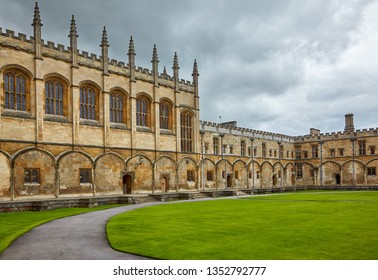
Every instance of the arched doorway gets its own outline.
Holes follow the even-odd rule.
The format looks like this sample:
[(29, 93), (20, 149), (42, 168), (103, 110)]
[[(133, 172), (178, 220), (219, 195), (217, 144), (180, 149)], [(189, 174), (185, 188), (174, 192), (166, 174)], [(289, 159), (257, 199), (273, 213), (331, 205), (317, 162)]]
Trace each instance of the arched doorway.
[(161, 181), (161, 191), (164, 192), (169, 192), (169, 175), (162, 175), (161, 178), (160, 183)]
[(336, 185), (340, 185), (341, 181), (341, 177), (340, 174), (335, 174), (335, 177)]
[(129, 174), (123, 176), (123, 193), (126, 194), (130, 194), (132, 193), (133, 185), (133, 177)]
[(273, 176), (272, 174), (272, 178), (273, 186), (276, 186), (277, 184), (277, 176), (275, 173)]
[(232, 186), (232, 176), (231, 175), (227, 175), (227, 188), (231, 188)]

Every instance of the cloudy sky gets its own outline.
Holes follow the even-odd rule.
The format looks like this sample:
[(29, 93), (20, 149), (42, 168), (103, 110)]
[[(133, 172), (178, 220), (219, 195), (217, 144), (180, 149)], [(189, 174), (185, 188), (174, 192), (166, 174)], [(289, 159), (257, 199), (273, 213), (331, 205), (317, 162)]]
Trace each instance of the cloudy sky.
[[(103, 25), (107, 29), (110, 48), (110, 58), (126, 62), (129, 38), (133, 36), (135, 42), (137, 66), (151, 69), (152, 45), (157, 44), (160, 63), (159, 70), (166, 66), (168, 73), (172, 73), (173, 54), (177, 50), (180, 67), (180, 78), (190, 81), (194, 58), (198, 61), (200, 80), (201, 119), (214, 122), (235, 120), (243, 127), (292, 135), (308, 134), (310, 127), (318, 128), (323, 132), (340, 131), (344, 129), (344, 114), (354, 112), (355, 128), (378, 127), (378, 16), (378, 1), (362, 0), (147, 0), (39, 0), (39, 4), (43, 26), (42, 33), (43, 39), (69, 46), (68, 34), (71, 16), (75, 15), (78, 32), (78, 49), (100, 55), (100, 44)], [(1, 0), (0, 17), (0, 27), (32, 36), (31, 25), (35, 1), (25, 0)]]

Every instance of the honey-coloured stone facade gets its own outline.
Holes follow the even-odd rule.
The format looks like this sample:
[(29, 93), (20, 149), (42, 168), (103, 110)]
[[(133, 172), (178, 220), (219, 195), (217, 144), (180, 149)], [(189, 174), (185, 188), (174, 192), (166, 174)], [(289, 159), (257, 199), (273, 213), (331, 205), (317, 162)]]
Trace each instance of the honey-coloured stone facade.
[(354, 130), (353, 114), (345, 115), (345, 131), (321, 134), (319, 130), (312, 128), (309, 135), (295, 137), (238, 127), (236, 122), (217, 124), (199, 120), (198, 66), (195, 60), (191, 82), (179, 79), (178, 55), (174, 53), (172, 77), (165, 71), (159, 72), (157, 46), (152, 49), (152, 70), (136, 67), (134, 43), (130, 37), (127, 63), (109, 59), (106, 29), (102, 31), (100, 56), (77, 51), (77, 32), (74, 16), (69, 31), (70, 47), (42, 41), (42, 26), (37, 3), (33, 21), (34, 36), (29, 38), (23, 34), (16, 35), (13, 31), (0, 29), (0, 201), (36, 198), (50, 198), (84, 196), (128, 195), (178, 192), (193, 192), (218, 189), (248, 189), (281, 188), (297, 186), (339, 187), (348, 186), (373, 186), (378, 184), (377, 129)]

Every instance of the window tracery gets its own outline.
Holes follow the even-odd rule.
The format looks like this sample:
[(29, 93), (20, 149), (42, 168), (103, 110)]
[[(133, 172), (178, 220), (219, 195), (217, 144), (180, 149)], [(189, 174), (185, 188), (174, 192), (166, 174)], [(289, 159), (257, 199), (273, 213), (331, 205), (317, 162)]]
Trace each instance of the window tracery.
[(97, 119), (96, 112), (97, 111), (96, 92), (94, 88), (87, 86), (80, 88), (80, 118), (83, 119), (91, 120), (95, 120)]
[(110, 110), (110, 122), (117, 123), (125, 123), (125, 119), (124, 116), (126, 107), (125, 106), (125, 98), (124, 98), (122, 93), (116, 92), (110, 94), (109, 106)]
[(63, 116), (64, 114), (64, 87), (63, 85), (60, 81), (56, 80), (48, 80), (45, 84), (45, 110), (46, 114), (54, 115), (59, 116)]
[(4, 73), (4, 93), (5, 109), (8, 109), (22, 111), (27, 111), (27, 98), (28, 90), (27, 83), (28, 85), (28, 80), (26, 76), (17, 71), (13, 71)]

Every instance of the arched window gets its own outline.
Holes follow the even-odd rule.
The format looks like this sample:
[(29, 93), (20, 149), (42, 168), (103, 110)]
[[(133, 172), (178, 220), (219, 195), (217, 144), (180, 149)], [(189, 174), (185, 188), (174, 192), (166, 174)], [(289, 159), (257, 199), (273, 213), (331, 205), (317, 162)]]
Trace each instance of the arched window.
[(117, 123), (124, 123), (125, 121), (124, 115), (125, 113), (125, 102), (122, 93), (116, 93), (111, 93), (110, 96), (109, 104), (110, 112), (110, 122)]
[(159, 107), (160, 115), (160, 129), (171, 129), (171, 105), (166, 101), (162, 101), (160, 104), (160, 109)]
[(84, 87), (80, 88), (80, 119), (96, 120), (97, 118), (96, 113), (97, 109), (96, 92), (94, 88), (86, 86), (88, 87)]
[(5, 109), (9, 109), (21, 111), (27, 111), (27, 105), (28, 83), (28, 79), (22, 74), (16, 71), (6, 72), (4, 75), (4, 89)]
[(137, 126), (141, 126), (148, 127), (150, 126), (149, 118), (150, 120), (150, 103), (148, 99), (144, 97), (141, 97), (136, 100), (136, 118)]
[(181, 151), (184, 152), (192, 152), (193, 150), (193, 125), (192, 114), (189, 112), (183, 112), (180, 117), (180, 121), (181, 141)]
[(54, 115), (58, 116), (62, 116), (64, 115), (63, 111), (64, 105), (64, 98), (65, 90), (63, 85), (60, 81), (56, 80), (48, 80), (45, 84), (45, 110), (46, 114)]

